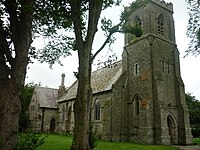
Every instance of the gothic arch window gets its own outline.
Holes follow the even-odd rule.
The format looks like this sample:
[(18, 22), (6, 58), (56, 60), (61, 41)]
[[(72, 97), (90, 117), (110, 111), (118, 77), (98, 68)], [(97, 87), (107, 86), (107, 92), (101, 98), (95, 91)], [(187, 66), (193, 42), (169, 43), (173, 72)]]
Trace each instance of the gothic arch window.
[(65, 120), (65, 106), (63, 104), (62, 109), (62, 124)]
[(140, 110), (140, 101), (141, 99), (139, 95), (137, 93), (134, 97), (134, 112), (135, 116), (139, 116)]
[(170, 74), (170, 61), (168, 61), (167, 64), (167, 73)]
[(98, 99), (96, 99), (94, 103), (94, 120), (100, 120), (101, 112), (100, 104)]
[(165, 60), (163, 58), (161, 61), (161, 70), (164, 74), (165, 70)]
[(137, 14), (134, 20), (134, 24), (137, 25), (142, 28), (142, 20), (141, 19)]
[(157, 24), (158, 34), (164, 35), (164, 30), (165, 20), (163, 15), (161, 13), (158, 17)]
[(134, 68), (134, 74), (135, 76), (139, 75), (139, 64), (137, 63), (135, 63)]

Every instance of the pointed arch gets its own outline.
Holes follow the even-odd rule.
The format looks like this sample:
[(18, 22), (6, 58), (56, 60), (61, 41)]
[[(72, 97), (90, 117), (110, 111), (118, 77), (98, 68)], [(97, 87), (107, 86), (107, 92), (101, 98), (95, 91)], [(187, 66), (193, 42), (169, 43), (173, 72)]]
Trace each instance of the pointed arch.
[(139, 65), (140, 64), (136, 63), (134, 65), (134, 74), (135, 76), (139, 75), (139, 71), (140, 73), (139, 69)]
[(55, 127), (56, 123), (55, 118), (52, 118), (50, 122), (50, 132), (54, 132), (55, 131)]
[(167, 66), (167, 73), (170, 74), (171, 70), (171, 64), (169, 60), (166, 62)]
[(134, 24), (140, 26), (142, 29), (142, 20), (140, 16), (136, 15), (134, 19)]
[(139, 95), (137, 93), (134, 97), (133, 101), (134, 101), (133, 105), (134, 103), (134, 112), (135, 116), (139, 116), (140, 110), (140, 101), (141, 99)]
[(170, 140), (171, 144), (177, 144), (177, 138), (178, 140), (177, 134), (178, 136), (177, 131), (177, 123), (175, 117), (170, 113), (169, 115), (168, 113), (167, 120), (167, 124), (169, 132)]
[(101, 113), (101, 109), (100, 106), (101, 108), (100, 103), (98, 99), (99, 98), (97, 98), (94, 103), (94, 120), (100, 120)]
[(157, 20), (157, 28), (158, 34), (164, 35), (165, 28), (166, 20), (163, 14), (159, 14)]
[(164, 57), (161, 61), (161, 69), (164, 74), (165, 71), (165, 61)]

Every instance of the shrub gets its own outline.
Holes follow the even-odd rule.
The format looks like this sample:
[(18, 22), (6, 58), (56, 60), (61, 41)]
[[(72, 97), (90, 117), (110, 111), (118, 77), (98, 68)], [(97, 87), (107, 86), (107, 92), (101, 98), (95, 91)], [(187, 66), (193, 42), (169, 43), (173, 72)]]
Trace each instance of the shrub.
[(200, 136), (200, 127), (192, 127), (192, 136), (195, 138), (199, 138)]
[(46, 138), (41, 138), (41, 136), (30, 131), (27, 133), (20, 133), (18, 136), (18, 142), (15, 148), (15, 150), (35, 150), (38, 146), (42, 145), (45, 141), (43, 140)]

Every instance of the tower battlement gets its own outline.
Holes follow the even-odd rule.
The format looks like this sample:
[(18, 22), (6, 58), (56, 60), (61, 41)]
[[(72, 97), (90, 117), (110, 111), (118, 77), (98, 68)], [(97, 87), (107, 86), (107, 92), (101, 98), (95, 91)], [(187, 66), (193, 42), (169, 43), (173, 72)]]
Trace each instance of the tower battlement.
[(171, 3), (172, 2), (168, 3), (163, 0), (150, 0), (154, 3), (156, 3), (156, 4), (161, 6), (164, 7), (164, 8), (169, 10), (173, 12), (173, 4)]

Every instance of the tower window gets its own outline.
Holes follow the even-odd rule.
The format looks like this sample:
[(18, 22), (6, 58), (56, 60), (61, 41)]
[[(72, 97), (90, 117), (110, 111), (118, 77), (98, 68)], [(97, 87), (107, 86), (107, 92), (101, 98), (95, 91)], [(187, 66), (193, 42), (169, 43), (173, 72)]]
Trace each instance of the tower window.
[(138, 75), (139, 73), (139, 64), (137, 62), (134, 66), (134, 75)]
[(167, 65), (167, 73), (170, 74), (170, 62), (168, 60)]
[(164, 18), (162, 14), (160, 14), (158, 18), (158, 23), (157, 21), (158, 29), (158, 34), (164, 35)]
[(164, 74), (165, 71), (165, 61), (163, 60), (161, 60), (161, 69)]
[(139, 116), (140, 110), (140, 99), (139, 95), (136, 94), (134, 97), (134, 108), (135, 116)]
[(98, 99), (96, 99), (94, 105), (94, 119), (96, 120), (100, 120), (101, 111), (100, 108), (100, 104)]
[(142, 28), (142, 22), (140, 17), (138, 16), (136, 16), (134, 20), (136, 20), (134, 22), (136, 23), (134, 24)]

